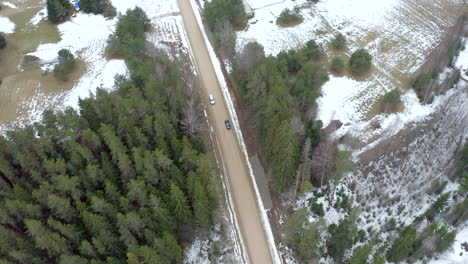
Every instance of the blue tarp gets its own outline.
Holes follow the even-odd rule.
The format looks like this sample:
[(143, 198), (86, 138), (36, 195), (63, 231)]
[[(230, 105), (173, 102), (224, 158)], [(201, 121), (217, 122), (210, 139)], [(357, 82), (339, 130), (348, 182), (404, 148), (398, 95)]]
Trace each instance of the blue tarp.
[(76, 3), (75, 4), (75, 9), (80, 9), (80, 3), (78, 2)]

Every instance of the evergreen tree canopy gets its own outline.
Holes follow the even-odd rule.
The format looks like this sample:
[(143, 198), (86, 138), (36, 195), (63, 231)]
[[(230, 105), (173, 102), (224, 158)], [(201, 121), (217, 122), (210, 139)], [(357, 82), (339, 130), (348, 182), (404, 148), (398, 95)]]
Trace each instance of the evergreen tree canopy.
[(67, 0), (47, 0), (47, 8), (49, 20), (53, 22), (53, 23), (57, 23), (61, 21), (67, 16), (69, 12), (70, 2)]
[[(178, 231), (181, 226), (194, 228), (194, 224), (209, 228), (212, 208), (215, 204), (213, 194), (209, 190), (212, 181), (211, 168), (212, 162), (204, 152), (200, 139), (187, 136), (179, 125), (185, 103), (188, 99), (183, 91), (185, 85), (181, 82), (179, 73), (167, 58), (134, 58), (129, 64), (130, 78), (117, 77), (115, 90), (111, 92), (99, 88), (94, 96), (79, 100), (79, 111), (70, 108), (60, 113), (45, 112), (42, 121), (26, 127), (7, 132), (5, 137), (0, 136), (0, 259), (5, 263), (95, 263), (180, 263), (182, 256), (181, 238)], [(166, 68), (165, 75), (157, 80), (151, 72), (156, 66)], [(67, 60), (71, 55), (67, 52), (60, 52), (61, 60)]]

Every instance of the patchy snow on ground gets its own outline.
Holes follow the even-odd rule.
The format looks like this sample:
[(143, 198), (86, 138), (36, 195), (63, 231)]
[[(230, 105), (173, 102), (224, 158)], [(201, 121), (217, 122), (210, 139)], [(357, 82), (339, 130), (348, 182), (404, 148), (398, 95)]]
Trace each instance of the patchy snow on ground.
[(155, 19), (157, 16), (166, 15), (174, 13), (179, 12), (179, 8), (176, 1), (172, 0), (135, 0), (131, 1), (125, 0), (112, 0), (112, 4), (116, 7), (117, 11), (123, 14), (125, 13), (127, 9), (132, 9), (138, 6), (143, 9), (151, 20)]
[(457, 234), (454, 243), (451, 248), (446, 251), (441, 255), (435, 258), (428, 263), (431, 264), (464, 264), (468, 263), (468, 225), (464, 225), (466, 226), (460, 230)]
[(48, 16), (47, 7), (44, 7), (44, 8), (37, 12), (37, 13), (29, 22), (30, 24), (34, 26), (40, 23), (44, 18)]
[[(61, 42), (55, 43), (41, 44), (36, 51), (29, 54), (38, 57), (44, 61), (55, 61), (58, 56), (59, 49), (68, 49), (74, 54), (76, 58), (83, 60), (86, 64), (86, 73), (77, 83), (68, 94), (65, 100), (65, 106), (70, 106), (77, 107), (79, 97), (83, 98), (94, 92), (97, 87), (112, 88), (114, 81), (114, 76), (118, 74), (125, 74), (127, 70), (124, 60), (107, 60), (103, 57), (108, 38), (115, 28), (116, 19), (108, 20), (102, 16), (89, 14), (79, 13), (76, 17), (64, 23), (57, 26), (61, 34)], [(41, 68), (51, 70), (53, 70), (53, 64), (46, 64)], [(43, 108), (36, 111), (42, 112)]]
[(4, 2), (1, 4), (10, 8), (16, 8), (18, 7), (14, 4), (10, 2)]
[[(318, 119), (323, 121), (325, 128), (331, 120), (340, 120), (345, 124), (332, 135), (337, 138), (347, 135), (357, 146), (344, 146), (352, 151), (354, 160), (358, 161), (366, 152), (379, 145), (383, 149), (397, 142), (402, 146), (365, 166), (358, 165), (357, 172), (343, 178), (342, 183), (349, 186), (352, 182), (357, 186), (351, 196), (356, 204), (366, 209), (361, 215), (362, 224), (359, 228), (377, 230), (390, 219), (395, 218), (399, 224), (410, 224), (417, 215), (424, 212), (437, 197), (428, 194), (432, 184), (439, 180), (445, 180), (458, 146), (467, 140), (468, 130), (468, 106), (467, 87), (468, 56), (465, 38), (465, 51), (461, 52), (455, 65), (462, 70), (462, 78), (456, 87), (436, 97), (431, 105), (421, 105), (413, 90), (407, 89), (412, 74), (441, 41), (447, 29), (455, 24), (463, 8), (463, 0), (321, 0), (316, 4), (310, 4), (305, 0), (246, 0), (254, 10), (255, 16), (250, 19), (246, 28), (238, 33), (236, 48), (239, 52), (247, 42), (256, 41), (263, 45), (267, 55), (275, 55), (281, 51), (302, 46), (307, 41), (313, 39), (322, 45), (329, 60), (337, 54), (346, 58), (359, 48), (366, 48), (373, 57), (373, 67), (367, 76), (359, 78), (330, 76), (330, 80), (322, 86), (322, 95), (318, 100)], [(402, 111), (390, 114), (380, 114), (376, 107), (380, 99), (388, 92), (396, 88), (402, 90)], [(284, 28), (276, 25), (276, 19), (285, 8), (293, 9), (299, 7), (304, 20), (300, 25)], [(338, 53), (330, 48), (329, 43), (339, 31), (347, 37), (347, 50)], [(333, 222), (341, 216), (335, 209), (325, 215)], [(454, 190), (456, 183), (449, 181), (445, 191)], [(443, 75), (450, 73), (453, 69), (444, 69)], [(407, 129), (409, 133), (398, 133)]]
[(9, 19), (6, 17), (0, 17), (0, 32), (7, 33), (5, 34), (10, 34), (14, 32), (15, 28), (15, 24)]

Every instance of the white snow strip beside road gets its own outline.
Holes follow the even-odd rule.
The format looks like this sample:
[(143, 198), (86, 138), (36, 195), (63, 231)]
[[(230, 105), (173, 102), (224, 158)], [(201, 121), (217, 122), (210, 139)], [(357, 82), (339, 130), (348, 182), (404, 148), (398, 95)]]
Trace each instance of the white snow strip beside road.
[(275, 263), (281, 263), (274, 239), (271, 227), (265, 210), (263, 204), (258, 187), (257, 188), (256, 182), (250, 162), (249, 162), (247, 150), (243, 138), (235, 109), (230, 96), (226, 81), (222, 72), (220, 63), (209, 41), (204, 28), (200, 14), (198, 11), (197, 6), (194, 0), (190, 0), (191, 7), (197, 19), (197, 22), (205, 41), (213, 65), (218, 79), (219, 84), (223, 91), (224, 98), (228, 106), (229, 112), (231, 116), (233, 125), (237, 135), (248, 166), (250, 175), (253, 183), (256, 195), (256, 199), (259, 207), (262, 222), (269, 246), (270, 252)]
[(14, 32), (15, 28), (15, 24), (12, 22), (11, 22), (9, 18), (5, 17), (0, 17), (0, 32), (7, 33), (5, 34), (10, 34)]

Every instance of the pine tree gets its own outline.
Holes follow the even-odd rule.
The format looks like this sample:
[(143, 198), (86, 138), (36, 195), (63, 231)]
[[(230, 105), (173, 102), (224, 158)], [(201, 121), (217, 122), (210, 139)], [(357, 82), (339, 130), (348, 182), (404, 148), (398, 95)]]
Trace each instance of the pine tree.
[(394, 241), (390, 249), (387, 253), (387, 259), (392, 262), (400, 262), (406, 259), (414, 250), (414, 244), (416, 240), (416, 229), (411, 227), (407, 227), (402, 233), (400, 237)]
[(66, 0), (47, 0), (47, 6), (48, 16), (50, 20), (54, 23), (57, 23), (61, 21), (68, 13), (69, 2)]
[(189, 208), (187, 199), (184, 193), (180, 190), (178, 186), (177, 186), (173, 184), (170, 187), (170, 200), (171, 208), (177, 220), (184, 222), (188, 222), (191, 216), (191, 214)]

